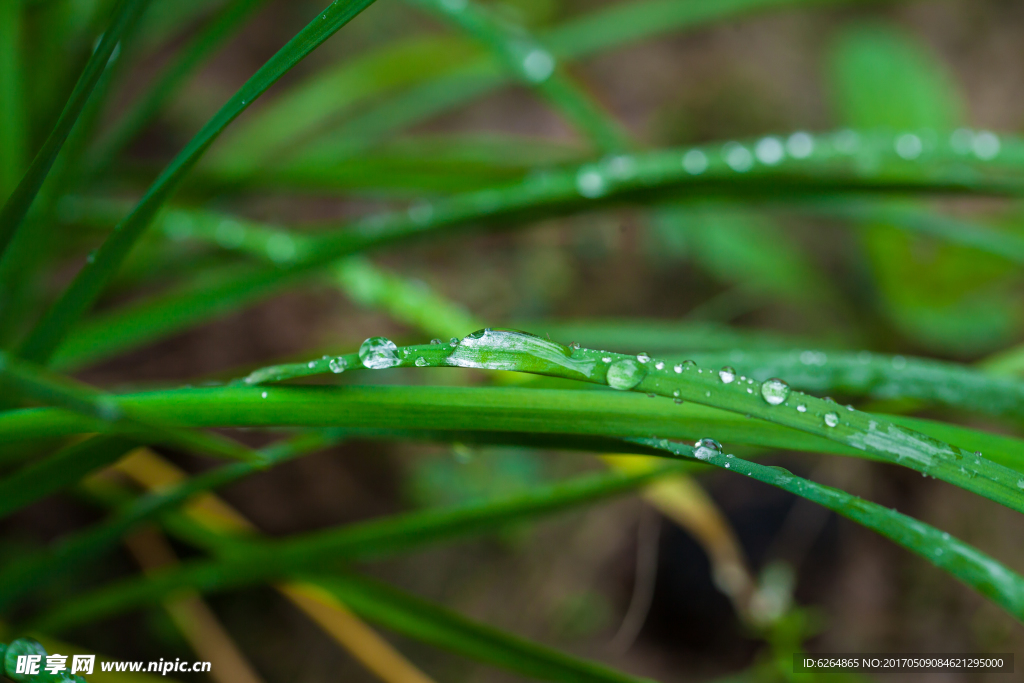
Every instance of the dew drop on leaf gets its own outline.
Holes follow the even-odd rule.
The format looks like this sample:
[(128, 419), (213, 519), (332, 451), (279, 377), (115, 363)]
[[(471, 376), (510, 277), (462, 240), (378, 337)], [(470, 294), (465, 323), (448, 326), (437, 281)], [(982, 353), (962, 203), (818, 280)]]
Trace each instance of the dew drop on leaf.
[(397, 346), (389, 339), (382, 337), (372, 337), (364, 341), (359, 350), (358, 355), (363, 365), (370, 369), (383, 369), (396, 366), (401, 362), (397, 354)]
[(771, 378), (763, 383), (761, 387), (761, 394), (765, 401), (771, 405), (778, 405), (784, 402), (788, 396), (790, 389), (787, 383), (780, 379), (776, 378)]
[(428, 362), (424, 357), (420, 356), (415, 361), (415, 365), (418, 367), (424, 367), (428, 365)]
[(722, 383), (727, 384), (731, 383), (735, 380), (736, 376), (736, 371), (732, 367), (726, 366), (721, 369), (718, 374), (720, 379)]
[(694, 455), (697, 459), (706, 460), (716, 456), (721, 455), (721, 444), (713, 439), (708, 438), (704, 438), (697, 441), (695, 445)]
[(824, 415), (824, 420), (825, 424), (829, 427), (834, 427), (838, 425), (839, 421), (838, 415), (834, 412), (829, 412)]
[(624, 358), (613, 363), (609, 366), (606, 379), (609, 386), (618, 390), (628, 390), (637, 386), (647, 374), (645, 369), (636, 361), (630, 358)]
[(328, 365), (331, 372), (337, 374), (344, 372), (347, 367), (347, 361), (342, 357), (336, 357), (329, 360)]

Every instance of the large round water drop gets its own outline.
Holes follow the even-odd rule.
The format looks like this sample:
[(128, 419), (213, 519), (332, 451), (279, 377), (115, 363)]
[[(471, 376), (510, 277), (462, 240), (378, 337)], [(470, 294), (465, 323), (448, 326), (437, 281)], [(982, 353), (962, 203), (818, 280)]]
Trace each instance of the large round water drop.
[(787, 383), (780, 379), (776, 378), (771, 378), (763, 383), (761, 387), (761, 394), (765, 401), (771, 405), (778, 405), (784, 402), (788, 396), (790, 389)]
[(713, 439), (707, 438), (698, 440), (695, 444), (694, 456), (698, 459), (703, 460), (707, 460), (716, 456), (721, 455), (721, 444)]
[(363, 365), (370, 369), (386, 369), (400, 364), (401, 360), (397, 354), (397, 346), (389, 339), (382, 337), (372, 337), (364, 341), (359, 350), (358, 355)]
[(619, 390), (628, 390), (637, 386), (646, 376), (647, 372), (637, 361), (631, 358), (625, 358), (612, 363), (609, 367), (607, 373), (607, 382), (610, 387)]

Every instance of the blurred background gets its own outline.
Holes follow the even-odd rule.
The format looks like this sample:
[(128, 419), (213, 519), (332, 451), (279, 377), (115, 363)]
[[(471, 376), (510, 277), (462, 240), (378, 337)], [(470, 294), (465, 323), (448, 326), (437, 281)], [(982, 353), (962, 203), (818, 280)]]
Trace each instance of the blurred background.
[[(116, 390), (226, 380), (263, 365), (352, 351), (369, 335), (413, 344), (500, 324), (625, 352), (689, 349), (715, 351), (743, 348), (845, 348), (980, 363), (1021, 342), (1023, 280), (1016, 259), (940, 239), (942, 228), (969, 222), (1009, 236), (1021, 234), (1022, 206), (1005, 199), (930, 196), (780, 205), (768, 193), (754, 202), (689, 196), (639, 207), (614, 207), (400, 244), (345, 261), (316, 281), (126, 352), (67, 361), (85, 381)], [(462, 542), (371, 566), (372, 574), (491, 625), (661, 681), (699, 681), (742, 675), (752, 680), (782, 680), (766, 663), (779, 652), (1024, 652), (1024, 632), (1007, 615), (935, 568), (868, 531), (756, 482), (706, 473), (694, 498), (716, 523), (695, 532), (634, 495), (476, 541)], [(558, 68), (617, 123), (611, 134), (624, 152), (842, 128), (1018, 131), (1024, 106), (1024, 4), (1007, 0), (944, 0), (905, 2), (735, 2), (706, 22), (698, 0), (664, 1), (647, 24), (621, 25), (616, 35), (564, 28), (610, 5), (588, 0), (504, 0), (481, 3), (499, 21), (560, 46)], [(518, 179), (538, 169), (591, 160), (602, 152), (535, 89), (508, 79), (472, 80), (472, 68), (488, 50), (424, 3), (380, 0), (294, 69), (240, 117), (206, 155), (175, 199), (177, 204), (304, 232), (394, 207), (415, 213), (425, 200)], [(239, 86), (322, 8), (308, 0), (249, 2), (247, 21), (133, 131), (123, 121), (183, 47), (222, 16), (225, 1), (155, 0), (109, 82), (110, 106), (94, 113), (98, 134), (81, 152), (97, 172), (73, 194), (52, 199), (54, 223), (75, 226), (56, 247), (60, 254), (22, 296), (25, 327), (2, 331), (9, 345), (66, 283), (120, 214)], [(601, 466), (586, 454), (522, 448), (355, 440), (227, 487), (222, 496), (268, 535), (281, 536), (408, 510), (501, 496)], [(851, 459), (773, 452), (758, 457), (934, 524), (1016, 567), (1024, 567), (1023, 522), (1008, 509), (908, 470)], [(19, 85), (27, 107), (0, 106), (5, 117), (21, 116), (25, 136), (0, 142), (16, 152), (0, 180), (6, 196), (51, 126), (111, 8), (104, 0), (24, 1), (17, 28), (27, 78)], [(268, 588), (215, 595), (208, 602), (264, 681), (377, 680), (280, 596)], [(241, 236), (217, 221), (204, 241), (170, 217), (150, 230), (172, 240), (142, 243), (98, 308), (99, 316), (170, 287), (183, 264), (199, 273), (245, 260)], [(164, 612), (153, 611), (68, 635), (83, 646), (130, 659), (195, 658)], [(70, 495), (44, 501), (0, 523), (7, 558), (97, 518), (95, 509)], [(736, 544), (777, 617), (768, 628), (743, 612), (707, 554), (716, 537)], [(438, 681), (505, 681), (514, 677), (396, 636), (400, 650)], [(475, 371), (386, 372), (372, 381), (478, 385), (491, 380)], [(1013, 435), (1018, 425), (936, 409), (919, 414)], [(136, 573), (135, 558), (124, 551), (92, 571), (94, 577)], [(995, 675), (917, 675), (920, 681), (1005, 680)], [(167, 452), (185, 471), (202, 471), (209, 462)], [(609, 338), (610, 321), (624, 320), (638, 333)], [(103, 206), (82, 205), (86, 193), (105, 197)], [(51, 598), (77, 589), (71, 584), (51, 586)], [(883, 411), (894, 407), (878, 401), (857, 406)], [(673, 19), (688, 5), (696, 20)], [(250, 444), (266, 443), (258, 434), (240, 434)]]

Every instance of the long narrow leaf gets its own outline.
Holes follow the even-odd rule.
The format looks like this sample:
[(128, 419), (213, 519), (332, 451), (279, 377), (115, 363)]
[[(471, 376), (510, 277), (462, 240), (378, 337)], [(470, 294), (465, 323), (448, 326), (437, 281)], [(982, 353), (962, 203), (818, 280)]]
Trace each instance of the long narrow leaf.
[(135, 24), (151, 0), (121, 0), (115, 10), (111, 23), (96, 47), (54, 127), (32, 162), (27, 172), (0, 211), (0, 260), (4, 257), (10, 242), (21, 225), (63, 145), (83, 110), (120, 41)]
[(165, 169), (128, 216), (119, 223), (58, 301), (50, 308), (22, 346), (22, 355), (38, 362), (47, 361), (68, 331), (91, 306), (118, 269), (155, 214), (174, 192), (182, 180), (221, 132), (257, 98), (296, 64), (373, 2), (373, 0), (348, 0), (331, 4), (262, 66), (207, 123)]

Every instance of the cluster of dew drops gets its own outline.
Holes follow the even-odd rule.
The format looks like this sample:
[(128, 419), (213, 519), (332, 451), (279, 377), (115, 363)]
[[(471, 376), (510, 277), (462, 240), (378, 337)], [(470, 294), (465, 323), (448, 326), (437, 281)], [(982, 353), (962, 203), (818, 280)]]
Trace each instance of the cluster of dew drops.
[[(635, 388), (647, 375), (646, 366), (653, 362), (648, 354), (642, 352), (634, 358), (626, 357), (613, 362), (610, 356), (602, 356), (602, 361), (609, 364), (606, 380), (610, 387), (620, 390), (629, 390)], [(773, 407), (783, 404), (789, 396), (790, 387), (783, 379), (772, 378), (761, 383), (760, 394), (764, 401)], [(755, 384), (754, 380), (737, 374), (734, 368), (727, 366), (718, 371), (718, 377), (722, 384), (731, 384), (735, 382)], [(837, 427), (840, 421), (839, 415), (832, 410), (823, 415), (823, 423), (828, 427)], [(692, 359), (674, 365), (672, 369), (677, 375), (697, 367)], [(652, 366), (661, 372), (667, 366), (661, 361), (654, 361)], [(805, 414), (808, 410), (806, 404), (801, 402), (796, 407), (797, 412)], [(673, 393), (676, 403), (682, 403), (680, 393), (677, 389)], [(755, 389), (748, 385), (747, 392), (753, 394)], [(703, 369), (696, 368), (698, 373), (704, 373)], [(710, 398), (710, 390), (705, 394)]]
[[(647, 375), (649, 365), (658, 371), (664, 371), (667, 365), (662, 361), (653, 359), (645, 352), (632, 357), (625, 357), (615, 360), (609, 355), (601, 356), (602, 363), (607, 364), (606, 381), (609, 387), (623, 391), (631, 390), (638, 386)], [(394, 342), (384, 337), (372, 337), (365, 340), (359, 348), (358, 355), (361, 364), (367, 369), (386, 369), (400, 365), (403, 361), (401, 354), (409, 354), (404, 350), (400, 350)], [(761, 383), (760, 394), (764, 401), (773, 407), (783, 404), (789, 396), (790, 388), (786, 382), (777, 378), (771, 378)], [(744, 383), (754, 386), (755, 380), (740, 375), (731, 367), (726, 366), (718, 371), (718, 378), (722, 384)], [(347, 360), (341, 356), (336, 357), (324, 356), (330, 371), (336, 374), (344, 372), (348, 366)], [(697, 367), (695, 361), (687, 360), (672, 366), (673, 373), (680, 374), (695, 369), (701, 374), (705, 371)], [(822, 418), (826, 427), (836, 427), (840, 421), (837, 412), (829, 411)], [(424, 367), (430, 363), (421, 356), (413, 362), (418, 367)], [(807, 413), (807, 405), (801, 402), (795, 408), (800, 413)], [(679, 390), (674, 390), (673, 396), (676, 403), (683, 403)], [(456, 337), (447, 342), (453, 349), (461, 343)], [(308, 367), (312, 369), (317, 366), (317, 361), (310, 361)], [(445, 343), (435, 338), (431, 343), (437, 345)], [(579, 345), (574, 343), (569, 346), (574, 350), (579, 349)], [(752, 386), (747, 386), (747, 392), (752, 394), (754, 390)], [(718, 442), (710, 440), (706, 447)], [(705, 439), (697, 443), (698, 448)], [(710, 398), (710, 390), (705, 394)]]

